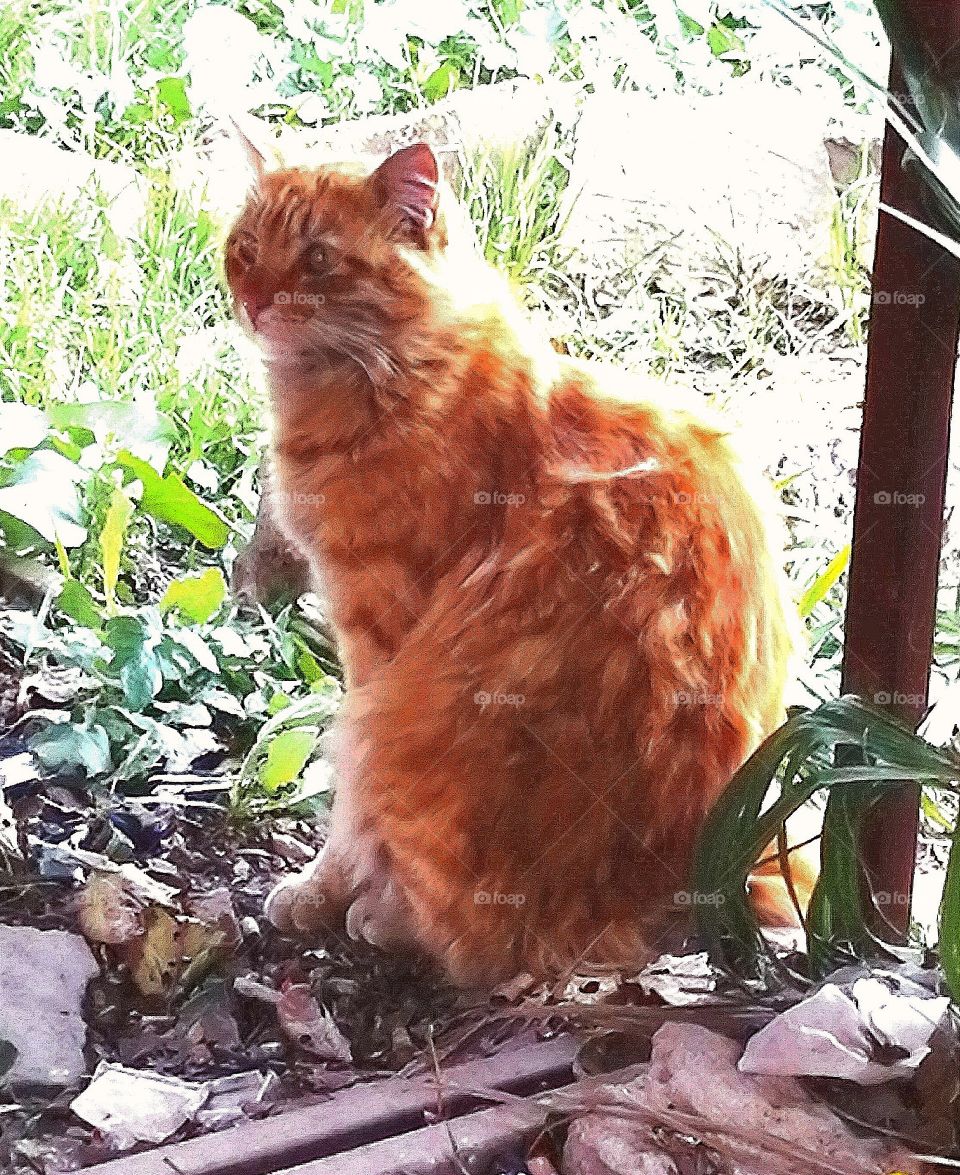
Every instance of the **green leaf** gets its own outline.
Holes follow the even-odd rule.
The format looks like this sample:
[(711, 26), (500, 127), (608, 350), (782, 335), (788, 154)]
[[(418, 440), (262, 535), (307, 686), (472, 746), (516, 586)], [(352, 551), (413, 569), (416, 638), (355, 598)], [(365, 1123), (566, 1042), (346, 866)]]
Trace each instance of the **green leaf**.
[[(856, 852), (859, 829), (864, 816), (881, 796), (909, 780), (958, 792), (960, 757), (934, 747), (891, 716), (855, 697), (846, 697), (794, 715), (757, 750), (738, 771), (709, 814), (697, 847), (693, 889), (714, 898), (696, 909), (700, 931), (714, 958), (731, 969), (763, 976), (770, 962), (747, 896), (747, 876), (786, 820), (820, 790), (830, 790), (823, 846), (824, 868), (807, 915), (807, 951), (815, 974), (852, 952), (884, 957), (887, 948), (872, 934), (860, 902), (862, 868)], [(944, 904), (943, 924), (960, 936), (960, 868), (958, 864), (953, 873), (955, 907)], [(941, 930), (942, 949), (954, 950), (957, 956), (944, 964), (955, 969), (956, 994), (960, 994), (960, 940)], [(951, 867), (955, 866), (956, 849), (951, 853)]]
[(119, 574), (121, 556), (126, 533), (133, 510), (133, 506), (121, 487), (114, 487), (106, 513), (103, 527), (99, 538), (102, 564), (104, 595), (108, 612), (115, 608), (115, 595)]
[(266, 712), (269, 717), (273, 717), (282, 710), (288, 707), (292, 704), (292, 699), (281, 691), (277, 691), (270, 699), (268, 703)]
[(178, 126), (189, 119), (192, 113), (190, 102), (187, 93), (184, 79), (180, 77), (170, 77), (160, 80), (157, 84), (157, 96), (161, 104), (168, 110), (174, 121), (174, 125)]
[(934, 797), (924, 792), (921, 797), (921, 806), (923, 814), (929, 821), (945, 831), (949, 831), (953, 828), (951, 822), (937, 804)]
[(154, 42), (148, 46), (144, 55), (147, 62), (153, 69), (162, 70), (168, 70), (176, 67), (175, 55), (171, 46), (162, 42)]
[(181, 578), (170, 583), (160, 602), (160, 608), (163, 613), (174, 608), (195, 623), (202, 623), (208, 620), (219, 610), (227, 595), (227, 587), (223, 574), (219, 568), (210, 568), (198, 576)]
[(275, 793), (281, 786), (292, 782), (298, 777), (312, 754), (317, 742), (316, 732), (308, 729), (292, 729), (280, 733), (273, 739), (268, 748), (266, 759), (260, 770), (260, 782), (265, 791), (271, 794)]
[(83, 448), (95, 441), (105, 448), (114, 449), (119, 445), (126, 451), (160, 469), (164, 467), (172, 443), (176, 440), (177, 431), (173, 422), (149, 403), (124, 401), (93, 401), (79, 404), (70, 403), (50, 405), (48, 411), (50, 422), (56, 428), (68, 432)]
[(90, 778), (106, 773), (112, 766), (109, 741), (103, 726), (96, 724), (88, 728), (70, 723), (50, 725), (29, 739), (31, 748), (48, 771), (83, 768)]
[(332, 85), (334, 73), (332, 61), (321, 59), (315, 49), (311, 46), (299, 42), (294, 45), (291, 55), (292, 60), (298, 64), (301, 69), (316, 76), (322, 89), (327, 89)]
[(731, 29), (723, 23), (715, 23), (707, 33), (707, 42), (714, 56), (719, 58), (727, 54), (733, 54), (742, 55), (745, 51), (745, 45), (742, 39)]
[(802, 618), (810, 616), (818, 604), (822, 602), (847, 568), (851, 553), (851, 545), (849, 543), (836, 553), (824, 570), (804, 592), (798, 604), (798, 610)]
[(960, 1001), (960, 851), (958, 847), (960, 832), (955, 832), (952, 840), (940, 912), (939, 950), (942, 967), (951, 993), (955, 1002)]
[(460, 76), (460, 71), (454, 63), (447, 61), (442, 64), (429, 75), (423, 84), (423, 93), (428, 100), (434, 101), (444, 97), (458, 87)]
[(148, 633), (144, 624), (134, 616), (117, 616), (108, 621), (104, 631), (104, 641), (113, 652), (110, 664), (111, 671), (118, 676), (128, 704), (132, 710), (142, 710), (159, 692), (163, 684), (163, 678), (155, 651), (147, 648)]
[(161, 521), (182, 527), (210, 549), (221, 549), (226, 543), (230, 532), (228, 524), (219, 514), (200, 500), (179, 477), (172, 473), (162, 477), (152, 466), (124, 450), (117, 457), (118, 464), (130, 471), (144, 486), (140, 505), (145, 511)]
[(45, 449), (34, 451), (16, 467), (12, 483), (0, 489), (0, 509), (26, 524), (52, 545), (58, 537), (64, 547), (74, 548), (85, 542), (87, 531), (77, 522), (81, 515), (79, 496), (75, 484), (83, 475), (76, 466), (58, 453)]
[(148, 122), (152, 115), (152, 107), (147, 103), (132, 103), (125, 108), (122, 115), (122, 120), (134, 126), (140, 126)]
[(83, 626), (96, 631), (100, 629), (102, 622), (102, 617), (89, 590), (76, 580), (67, 580), (55, 602), (61, 612)]
[(703, 25), (683, 11), (678, 9), (677, 13), (678, 21), (685, 36), (691, 40), (702, 35), (705, 30)]

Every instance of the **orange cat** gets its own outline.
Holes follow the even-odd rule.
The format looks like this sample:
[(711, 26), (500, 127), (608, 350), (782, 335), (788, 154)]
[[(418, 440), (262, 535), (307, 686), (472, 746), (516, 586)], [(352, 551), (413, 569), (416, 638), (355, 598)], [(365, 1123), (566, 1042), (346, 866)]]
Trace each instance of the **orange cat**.
[[(339, 723), (339, 781), (328, 843), (319, 861), (270, 895), (268, 914), (280, 928), (307, 934), (345, 919), (348, 932), (382, 945), (416, 945), (463, 983), (490, 982), (521, 969), (554, 974), (578, 962), (641, 965), (690, 914), (687, 872), (705, 812), (747, 754), (781, 719), (790, 642), (776, 549), (727, 439), (718, 428), (648, 398), (638, 379), (617, 397), (615, 372), (593, 374), (534, 343), (498, 276), (452, 233), (430, 148), (419, 144), (396, 153), (369, 176), (347, 167), (261, 173), (227, 245), (226, 271), (239, 315), (264, 348), (273, 404), (275, 465), (281, 522), (321, 573), (341, 643), (348, 688)], [(766, 892), (765, 916), (790, 921), (785, 895)]]

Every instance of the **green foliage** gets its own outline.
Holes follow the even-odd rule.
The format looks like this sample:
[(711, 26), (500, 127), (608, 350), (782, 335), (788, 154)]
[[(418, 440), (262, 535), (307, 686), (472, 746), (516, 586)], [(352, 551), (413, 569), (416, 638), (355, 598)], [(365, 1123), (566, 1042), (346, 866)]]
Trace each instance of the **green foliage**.
[(340, 697), (339, 687), (327, 677), (313, 683), (310, 694), (295, 702), (284, 699), (259, 732), (242, 765), (233, 794), (234, 809), (242, 814), (268, 811), (294, 803), (303, 804), (325, 798), (325, 785), (316, 789), (305, 786), (299, 778), (305, 765), (316, 748), (320, 734), (335, 713)]
[(552, 120), (532, 143), (521, 146), (482, 149), (464, 162), (461, 197), (467, 207), (485, 257), (544, 305), (549, 301), (549, 289), (562, 283), (561, 236), (572, 209), (575, 194), (569, 191), (570, 146), (559, 123)]
[(831, 558), (826, 567), (806, 589), (798, 602), (798, 610), (801, 617), (808, 618), (814, 610), (826, 597), (848, 567), (851, 551), (851, 545), (847, 544)]
[(218, 568), (209, 568), (199, 576), (182, 578), (171, 583), (166, 590), (160, 602), (160, 612), (165, 612), (172, 608), (177, 609), (182, 616), (195, 623), (207, 622), (219, 611), (227, 596), (227, 586), (222, 571)]
[(217, 549), (224, 546), (229, 535), (229, 527), (222, 517), (211, 507), (201, 502), (193, 491), (173, 472), (162, 477), (146, 462), (123, 450), (117, 457), (118, 464), (132, 473), (142, 485), (141, 508), (159, 520), (182, 528), (210, 549)]
[(266, 757), (260, 768), (259, 779), (261, 785), (268, 795), (274, 796), (279, 788), (294, 782), (299, 776), (316, 747), (316, 735), (314, 730), (301, 728), (282, 731), (268, 745)]
[[(697, 904), (699, 926), (715, 958), (739, 974), (770, 978), (775, 969), (747, 897), (747, 878), (767, 847), (782, 834), (784, 822), (818, 792), (829, 792), (824, 834), (823, 867), (806, 919), (807, 952), (812, 976), (821, 976), (846, 959), (885, 955), (886, 948), (872, 931), (860, 901), (863, 873), (857, 854), (860, 827), (874, 803), (907, 778), (928, 787), (956, 793), (960, 779), (960, 759), (953, 753), (935, 748), (883, 712), (851, 696), (794, 714), (745, 762), (709, 816), (700, 839), (694, 871), (694, 889), (710, 898)], [(941, 952), (954, 998), (960, 996), (960, 968), (956, 964), (960, 931), (960, 888), (956, 881), (956, 841), (951, 856), (950, 890), (943, 900), (940, 928)]]
[(116, 589), (119, 577), (121, 554), (128, 525), (133, 512), (133, 505), (121, 487), (115, 486), (107, 507), (106, 516), (100, 535), (100, 546), (103, 571), (103, 590), (107, 612), (112, 612), (115, 607)]

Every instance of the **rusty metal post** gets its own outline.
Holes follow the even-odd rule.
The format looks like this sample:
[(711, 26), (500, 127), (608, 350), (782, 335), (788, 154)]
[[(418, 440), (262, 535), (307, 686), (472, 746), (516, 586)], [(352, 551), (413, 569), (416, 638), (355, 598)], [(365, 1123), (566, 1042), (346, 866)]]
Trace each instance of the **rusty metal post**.
[[(952, 400), (960, 323), (960, 262), (912, 228), (881, 212), (872, 284), (872, 309), (845, 632), (843, 690), (882, 704), (914, 726), (926, 709), (935, 624)], [(872, 892), (884, 894), (884, 932), (907, 935), (918, 829), (918, 786), (907, 783), (876, 806), (865, 828), (862, 857)], [(924, 221), (921, 180), (901, 167), (905, 144), (888, 125), (883, 149), (881, 201)], [(939, 59), (960, 42), (960, 1), (950, 0), (931, 7), (915, 1), (916, 19)], [(889, 88), (903, 97), (904, 86), (895, 64)]]

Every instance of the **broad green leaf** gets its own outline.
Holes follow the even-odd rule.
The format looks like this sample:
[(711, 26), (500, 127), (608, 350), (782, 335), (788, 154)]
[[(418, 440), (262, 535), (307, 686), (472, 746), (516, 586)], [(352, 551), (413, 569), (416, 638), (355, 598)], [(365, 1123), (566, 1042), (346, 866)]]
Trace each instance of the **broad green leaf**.
[(152, 466), (126, 450), (117, 455), (118, 464), (130, 471), (143, 484), (142, 508), (157, 519), (183, 528), (210, 549), (223, 548), (229, 536), (229, 526), (219, 514), (201, 501), (175, 473), (161, 476)]
[(292, 699), (280, 690), (271, 697), (267, 707), (267, 716), (272, 717), (292, 704)]
[(147, 642), (149, 634), (144, 622), (135, 616), (123, 615), (110, 619), (105, 628), (104, 641), (114, 654), (111, 664), (118, 666), (139, 656)]
[(36, 407), (16, 402), (0, 402), (0, 454), (17, 449), (34, 449), (46, 438), (48, 430), (47, 420), (42, 410)]
[(209, 568), (199, 576), (185, 577), (171, 582), (165, 592), (160, 602), (160, 608), (163, 613), (174, 608), (195, 623), (202, 623), (211, 619), (224, 602), (227, 594), (227, 587), (223, 574), (219, 568)]
[(851, 544), (847, 545), (837, 552), (823, 571), (804, 592), (798, 603), (798, 610), (801, 616), (805, 618), (811, 615), (818, 604), (822, 602), (847, 568), (851, 552)]
[(142, 710), (159, 692), (163, 684), (163, 678), (156, 652), (147, 648), (148, 632), (143, 623), (134, 616), (117, 616), (108, 621), (104, 631), (104, 641), (113, 652), (109, 669), (119, 677), (128, 705), (134, 710)]
[(423, 84), (423, 93), (428, 100), (434, 101), (444, 97), (458, 86), (460, 77), (460, 72), (457, 66), (451, 61), (445, 61), (429, 75)]
[(713, 55), (718, 58), (731, 53), (742, 55), (745, 50), (745, 45), (742, 39), (731, 29), (722, 23), (715, 23), (707, 33), (707, 41)]
[(0, 510), (25, 523), (52, 545), (58, 537), (65, 548), (74, 548), (85, 542), (87, 531), (78, 522), (81, 515), (80, 502), (76, 484), (83, 475), (74, 464), (56, 452), (44, 449), (33, 452), (15, 469), (12, 483), (0, 489)]
[(169, 71), (176, 68), (177, 63), (176, 56), (171, 45), (160, 42), (154, 42), (148, 46), (145, 52), (145, 59), (150, 66), (157, 70)]
[(953, 835), (940, 911), (939, 950), (942, 968), (954, 1001), (960, 1001), (960, 850), (958, 846), (960, 835), (959, 829)]
[(160, 469), (165, 465), (171, 444), (176, 440), (177, 432), (174, 423), (150, 403), (123, 401), (94, 401), (88, 403), (51, 405), (48, 409), (49, 420), (55, 428), (68, 432), (83, 447), (94, 441), (109, 450), (122, 446), (124, 450)]
[(106, 773), (112, 766), (109, 741), (103, 726), (96, 724), (88, 728), (68, 723), (47, 726), (30, 739), (30, 746), (45, 768), (50, 771), (83, 768), (90, 778)]
[(120, 671), (120, 679), (128, 705), (135, 711), (143, 710), (159, 692), (163, 684), (163, 678), (157, 657), (152, 652), (144, 654), (139, 660), (125, 664)]
[(268, 748), (266, 759), (260, 771), (260, 782), (265, 791), (271, 794), (275, 793), (281, 786), (292, 782), (297, 778), (309, 759), (316, 745), (317, 738), (315, 730), (293, 729), (280, 733), (273, 739)]
[(56, 605), (62, 613), (70, 617), (82, 626), (98, 631), (103, 619), (88, 589), (76, 580), (69, 580), (64, 585), (56, 601)]
[(146, 103), (132, 103), (125, 108), (122, 115), (123, 121), (136, 126), (140, 126), (150, 121), (152, 114), (152, 107)]
[(703, 25), (685, 12), (678, 9), (677, 14), (678, 21), (685, 36), (689, 39), (693, 39), (702, 35), (705, 30)]
[(499, 16), (501, 23), (506, 27), (516, 24), (519, 20), (523, 4), (523, 0), (493, 0), (493, 5)]
[(121, 487), (115, 487), (111, 496), (100, 537), (100, 546), (102, 563), (104, 594), (108, 611), (113, 611), (115, 604), (115, 593), (119, 575), (120, 561), (126, 533), (133, 510), (133, 505)]
[(157, 97), (173, 118), (176, 127), (190, 118), (192, 113), (189, 99), (187, 95), (184, 79), (179, 77), (169, 77), (160, 80), (157, 84)]

